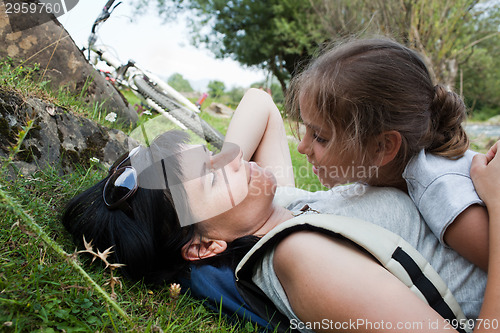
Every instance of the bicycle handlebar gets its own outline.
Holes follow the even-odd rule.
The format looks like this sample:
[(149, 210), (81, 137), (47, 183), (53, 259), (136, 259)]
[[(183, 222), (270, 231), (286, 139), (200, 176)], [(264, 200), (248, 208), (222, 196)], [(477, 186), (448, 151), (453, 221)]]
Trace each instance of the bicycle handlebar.
[(90, 33), (95, 34), (95, 30), (98, 24), (99, 24), (105, 21), (109, 18), (111, 14), (110, 9), (113, 4), (116, 0), (108, 0), (108, 1), (103, 8), (101, 12), (94, 22)]
[[(108, 0), (98, 17), (95, 20), (93, 24), (91, 29), (91, 33), (88, 38), (88, 44), (89, 52), (92, 47), (95, 43), (97, 39), (96, 33), (96, 29), (99, 24), (106, 21), (110, 16), (111, 14), (110, 8), (116, 0)], [(119, 5), (122, 2), (119, 2), (115, 7)], [(89, 54), (89, 59), (90, 57), (90, 52)]]
[(114, 2), (116, 0), (108, 0), (108, 1), (105, 6), (104, 8), (109, 9)]

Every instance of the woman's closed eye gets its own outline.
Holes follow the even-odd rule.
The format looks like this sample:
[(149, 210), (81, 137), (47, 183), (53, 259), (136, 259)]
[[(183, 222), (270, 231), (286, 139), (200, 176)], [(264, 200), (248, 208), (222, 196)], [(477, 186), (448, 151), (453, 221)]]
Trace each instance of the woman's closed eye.
[(211, 183), (213, 187), (217, 181), (217, 177), (218, 178), (216, 170), (212, 170), (210, 173), (212, 177)]
[(202, 146), (205, 151), (207, 155), (208, 160), (205, 164), (204, 162), (203, 168), (205, 175), (206, 182), (209, 181), (212, 187), (213, 186), (214, 186), (217, 180), (217, 170), (212, 167), (213, 162), (212, 158), (213, 154), (213, 152), (207, 149), (206, 146)]

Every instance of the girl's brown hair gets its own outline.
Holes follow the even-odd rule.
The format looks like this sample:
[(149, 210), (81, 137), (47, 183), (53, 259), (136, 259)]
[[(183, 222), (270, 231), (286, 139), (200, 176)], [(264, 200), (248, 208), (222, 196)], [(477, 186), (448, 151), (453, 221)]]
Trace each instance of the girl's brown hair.
[(463, 155), (469, 146), (468, 138), (461, 124), (466, 118), (466, 108), (461, 98), (453, 92), (447, 91), (442, 85), (434, 85), (430, 77), (427, 67), (416, 52), (400, 44), (388, 39), (357, 39), (332, 48), (324, 52), (307, 66), (304, 71), (292, 78), (286, 101), (287, 112), (293, 117), (300, 118), (299, 99), (303, 106), (315, 111), (319, 119), (329, 127), (334, 134), (327, 147), (337, 154), (349, 156), (361, 163), (370, 163), (366, 148), (372, 139), (385, 131), (396, 130), (402, 135), (402, 145), (393, 163), (395, 170), (402, 173), (409, 160), (421, 150), (450, 158), (457, 158)]

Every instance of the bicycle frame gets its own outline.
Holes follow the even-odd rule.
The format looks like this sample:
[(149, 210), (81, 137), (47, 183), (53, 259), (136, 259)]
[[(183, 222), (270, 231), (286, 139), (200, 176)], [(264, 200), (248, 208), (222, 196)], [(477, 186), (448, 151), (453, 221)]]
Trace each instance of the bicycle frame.
[(125, 65), (103, 46), (96, 45), (97, 37), (96, 29), (98, 25), (106, 21), (110, 16), (112, 12), (121, 2), (116, 5), (109, 11), (115, 0), (109, 0), (106, 4), (94, 23), (88, 41), (88, 60), (90, 61), (92, 51), (101, 60), (114, 69), (116, 75), (115, 80), (121, 85), (130, 88), (137, 96), (146, 101), (149, 106), (166, 117), (184, 130), (188, 129), (220, 149), (223, 143), (223, 135), (219, 133), (198, 116), (200, 109), (180, 93), (154, 74), (142, 68), (130, 60)]
[[(133, 79), (135, 75), (146, 74), (148, 78), (161, 88), (166, 94), (171, 96), (195, 113), (199, 113), (199, 109), (194, 104), (173, 88), (155, 75), (147, 70), (140, 68), (134, 63), (129, 61), (126, 65), (122, 65), (122, 62), (111, 54), (105, 47), (95, 45), (97, 38), (97, 34), (96, 32), (98, 25), (103, 23), (111, 16), (110, 8), (116, 0), (109, 0), (104, 7), (101, 13), (96, 20), (93, 25), (90, 37), (88, 43), (88, 50), (93, 52), (99, 56), (99, 58), (115, 69), (117, 75), (117, 79), (126, 79), (130, 88), (134, 88)], [(120, 4), (122, 3), (120, 1), (113, 9)], [(88, 60), (90, 60), (90, 54), (89, 52)]]
[[(99, 59), (103, 61), (112, 68), (114, 68), (116, 81), (122, 86), (130, 88), (135, 95), (144, 100), (146, 104), (169, 119), (182, 129), (187, 130), (186, 126), (176, 119), (172, 117), (169, 113), (164, 111), (160, 106), (150, 99), (146, 98), (139, 92), (134, 80), (138, 76), (142, 76), (146, 74), (145, 71), (140, 69), (136, 64), (132, 64), (130, 61), (123, 66), (121, 62), (102, 46), (96, 46), (94, 45), (88, 49), (98, 55)], [(163, 82), (151, 73), (147, 73), (147, 77), (157, 82)], [(185, 106), (197, 113), (199, 110), (194, 111), (187, 103)], [(167, 87), (171, 90), (174, 89), (169, 86)], [(179, 92), (180, 98), (184, 98)], [(164, 89), (164, 83), (161, 88)]]

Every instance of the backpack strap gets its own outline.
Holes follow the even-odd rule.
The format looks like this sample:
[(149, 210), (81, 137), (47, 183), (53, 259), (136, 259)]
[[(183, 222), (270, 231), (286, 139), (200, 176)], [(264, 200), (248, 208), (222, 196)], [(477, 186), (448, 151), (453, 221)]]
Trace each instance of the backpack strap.
[[(263, 292), (252, 282), (253, 270), (254, 266), (265, 253), (270, 250), (281, 240), (294, 232), (301, 231), (314, 231), (349, 240), (371, 255), (384, 267), (406, 285), (409, 289), (430, 306), (444, 318), (450, 320), (466, 321), (466, 318), (458, 303), (445, 283), (423, 256), (408, 243), (399, 236), (377, 225), (354, 218), (322, 214), (315, 215), (304, 215), (296, 217), (281, 224), (268, 233), (256, 244), (252, 248), (236, 267), (236, 282), (240, 293), (247, 302), (252, 303), (252, 299), (257, 299), (257, 304), (251, 305), (253, 309), (263, 309), (268, 313), (278, 312), (276, 308)], [(281, 314), (275, 316), (280, 318), (282, 324), (288, 323), (288, 319)], [(264, 313), (258, 313), (264, 318), (269, 319)]]

